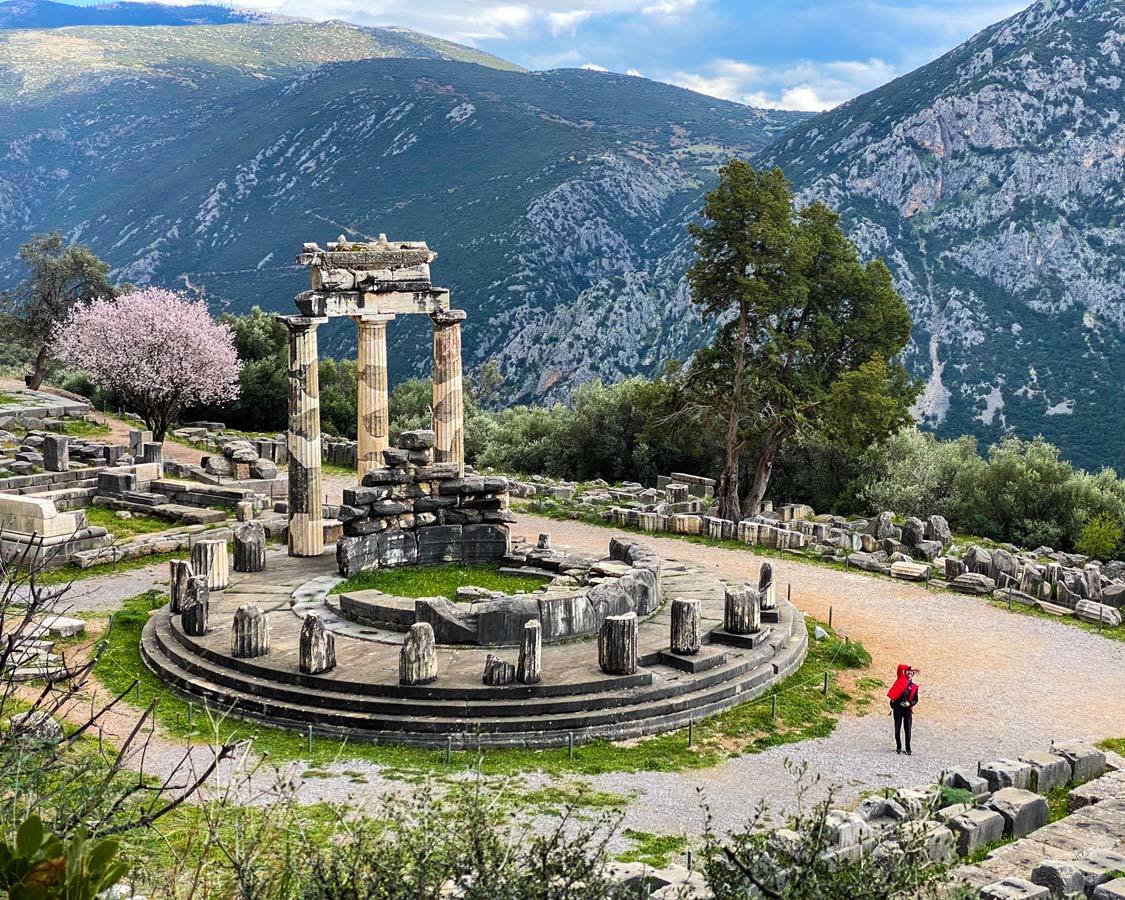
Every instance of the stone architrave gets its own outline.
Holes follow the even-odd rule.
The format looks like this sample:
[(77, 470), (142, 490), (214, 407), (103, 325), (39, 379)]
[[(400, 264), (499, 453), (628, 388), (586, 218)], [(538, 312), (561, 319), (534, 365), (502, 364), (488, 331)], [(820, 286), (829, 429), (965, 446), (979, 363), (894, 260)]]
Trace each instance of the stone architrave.
[(246, 604), (239, 607), (234, 616), (231, 632), (231, 655), (235, 658), (254, 658), (267, 655), (270, 650), (270, 632), (268, 618), (256, 604)]
[(605, 617), (600, 630), (598, 644), (599, 664), (603, 672), (610, 675), (631, 675), (636, 673), (638, 666), (638, 621), (634, 611), (620, 615)]
[(499, 686), (513, 683), (516, 679), (516, 666), (495, 655), (490, 653), (486, 657), (482, 678), (483, 684), (491, 686)]
[(530, 620), (524, 624), (520, 650), (516, 671), (516, 680), (523, 684), (535, 684), (541, 680), (542, 657), (542, 623), (538, 620)]
[(358, 328), (357, 386), (357, 473), (360, 480), (368, 471), (382, 466), (382, 452), (389, 448), (389, 417), (387, 339), (387, 325), (394, 315), (355, 316)]
[(689, 655), (698, 653), (701, 647), (700, 614), (700, 600), (677, 598), (672, 601), (671, 612), (671, 651), (678, 654)]
[(326, 630), (320, 617), (310, 613), (304, 617), (299, 640), (299, 672), (306, 674), (320, 674), (333, 670), (336, 665), (336, 658), (333, 634)]
[(169, 596), (170, 602), (170, 612), (175, 615), (180, 613), (187, 593), (188, 581), (194, 574), (190, 563), (186, 560), (171, 560), (169, 564), (170, 568)]
[(436, 643), (433, 628), (428, 622), (414, 623), (404, 639), (399, 658), (399, 682), (404, 685), (414, 685), (432, 683), (437, 679)]
[(44, 437), (42, 448), (43, 460), (43, 466), (46, 471), (59, 472), (65, 472), (69, 470), (69, 438), (64, 435), (49, 434)]
[(466, 317), (465, 311), (449, 309), (432, 312), (430, 316), (433, 323), (433, 426), (436, 434), (435, 459), (436, 463), (456, 463), (461, 475), (464, 471), (464, 421), (462, 387), (461, 323)]
[(754, 634), (761, 629), (760, 606), (760, 599), (757, 591), (748, 585), (727, 586), (725, 593), (724, 620), (724, 630), (731, 634)]
[(230, 565), (226, 542), (218, 539), (198, 540), (191, 548), (191, 561), (193, 572), (198, 575), (206, 576), (210, 590), (220, 591), (226, 589), (230, 582)]
[(328, 319), (294, 316), (277, 317), (289, 328), (289, 417), (287, 441), (289, 458), (288, 477), (288, 555), (300, 557), (320, 556), (324, 551), (321, 475), (322, 460), (317, 339), (316, 328)]
[(773, 568), (771, 562), (763, 562), (760, 569), (758, 592), (761, 609), (771, 610), (776, 608), (776, 592)]
[(259, 521), (246, 521), (235, 526), (232, 532), (233, 548), (233, 566), (235, 571), (245, 573), (262, 572), (265, 568), (266, 537), (264, 527)]
[(193, 575), (188, 580), (184, 599), (181, 608), (181, 624), (185, 634), (198, 637), (205, 635), (207, 631), (209, 608), (209, 590), (206, 577), (202, 575)]

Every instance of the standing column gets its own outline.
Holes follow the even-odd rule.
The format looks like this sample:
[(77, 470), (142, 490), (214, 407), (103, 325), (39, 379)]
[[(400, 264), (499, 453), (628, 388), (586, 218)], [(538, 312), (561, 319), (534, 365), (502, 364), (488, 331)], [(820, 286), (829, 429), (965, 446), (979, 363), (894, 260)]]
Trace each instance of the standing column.
[(462, 386), (461, 323), (467, 315), (463, 310), (442, 310), (430, 314), (434, 327), (433, 408), (433, 425), (436, 436), (435, 461), (457, 463), (462, 474), (464, 470), (464, 423)]
[(388, 375), (386, 339), (387, 323), (393, 319), (393, 315), (355, 317), (358, 327), (357, 394), (357, 469), (360, 480), (369, 470), (383, 466), (382, 451), (389, 447), (389, 420)]
[(301, 557), (318, 556), (324, 551), (323, 534), (321, 476), (321, 444), (318, 363), (316, 328), (328, 319), (293, 316), (278, 317), (289, 327), (289, 413), (287, 442), (289, 454), (288, 475), (288, 539), (289, 555)]

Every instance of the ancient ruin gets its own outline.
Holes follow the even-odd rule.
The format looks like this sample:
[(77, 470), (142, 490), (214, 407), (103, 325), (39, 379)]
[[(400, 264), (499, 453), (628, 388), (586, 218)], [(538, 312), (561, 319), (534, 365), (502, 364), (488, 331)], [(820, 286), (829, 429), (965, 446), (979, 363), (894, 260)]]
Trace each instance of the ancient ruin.
[(312, 288), (295, 298), (300, 315), (280, 316), (290, 331), (289, 489), (289, 552), (295, 556), (319, 556), (324, 550), (321, 479), (321, 439), (319, 397), (317, 328), (333, 317), (351, 317), (358, 325), (357, 470), (361, 479), (383, 466), (383, 452), (389, 448), (389, 411), (386, 344), (387, 325), (398, 315), (425, 314), (433, 321), (433, 399), (434, 461), (456, 467), (457, 474), (464, 474), (464, 452), (461, 344), (460, 327), (466, 313), (449, 307), (449, 290), (432, 286), (429, 265), (437, 256), (422, 242), (390, 242), (382, 235), (372, 243), (352, 242), (342, 236), (323, 250), (315, 243), (305, 243), (297, 262), (310, 268)]

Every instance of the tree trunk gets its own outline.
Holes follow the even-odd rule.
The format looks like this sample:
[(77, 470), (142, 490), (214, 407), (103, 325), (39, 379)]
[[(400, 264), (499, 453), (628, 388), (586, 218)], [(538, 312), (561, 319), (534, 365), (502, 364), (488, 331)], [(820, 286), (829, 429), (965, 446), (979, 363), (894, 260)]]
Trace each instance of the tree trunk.
[(44, 344), (40, 349), (36, 357), (33, 370), (26, 382), (27, 387), (32, 390), (38, 390), (42, 384), (46, 374), (48, 358), (48, 345)]
[(766, 494), (771, 477), (775, 457), (782, 440), (782, 434), (780, 429), (776, 427), (770, 429), (765, 436), (757, 458), (751, 486), (743, 505), (743, 514), (749, 516), (756, 515), (760, 505)]
[(742, 300), (739, 310), (738, 345), (736, 349), (730, 412), (728, 418), (725, 442), (725, 465), (720, 480), (718, 512), (721, 518), (736, 521), (740, 518), (739, 495), (739, 461), (741, 450), (739, 439), (739, 422), (741, 417), (747, 321), (747, 304)]

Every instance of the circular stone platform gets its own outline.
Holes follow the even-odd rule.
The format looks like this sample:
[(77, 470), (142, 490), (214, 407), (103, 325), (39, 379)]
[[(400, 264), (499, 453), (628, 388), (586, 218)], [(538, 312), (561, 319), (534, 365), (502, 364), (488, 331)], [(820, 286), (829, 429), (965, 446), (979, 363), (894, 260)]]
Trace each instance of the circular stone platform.
[[(439, 643), (437, 682), (407, 687), (398, 683), (399, 630), (350, 620), (325, 602), (329, 589), (339, 582), (332, 555), (311, 558), (270, 557), (265, 573), (233, 574), (230, 589), (211, 597), (209, 633), (201, 637), (188, 636), (166, 606), (153, 614), (143, 632), (141, 650), (146, 666), (179, 692), (219, 712), (332, 737), (401, 744), (462, 749), (511, 746), (548, 747), (600, 738), (622, 739), (668, 731), (752, 699), (801, 666), (807, 651), (807, 633), (801, 612), (779, 599), (777, 623), (764, 623), (757, 635), (737, 636), (722, 633), (725, 584), (714, 576), (685, 565), (662, 560), (655, 609), (639, 623), (639, 670), (631, 676), (609, 676), (599, 669), (596, 635), (543, 642), (541, 683), (486, 686), (481, 682), (485, 659), (491, 651), (514, 661), (515, 649), (469, 643)], [(564, 561), (545, 590), (515, 597), (536, 602), (575, 595), (577, 588), (612, 584), (618, 574), (613, 560), (584, 560), (559, 555)], [(303, 614), (314, 610), (335, 634), (338, 665), (332, 672), (313, 676), (298, 672), (298, 640)], [(255, 659), (235, 659), (230, 656), (230, 628), (236, 609), (255, 602), (269, 617), (271, 653)], [(700, 599), (705, 644), (697, 655), (681, 656), (670, 653), (670, 600), (681, 597)]]

